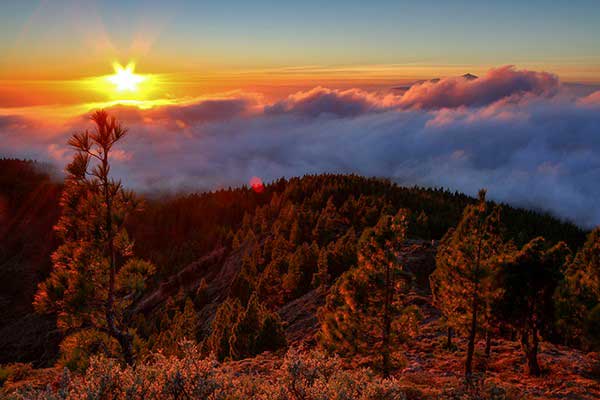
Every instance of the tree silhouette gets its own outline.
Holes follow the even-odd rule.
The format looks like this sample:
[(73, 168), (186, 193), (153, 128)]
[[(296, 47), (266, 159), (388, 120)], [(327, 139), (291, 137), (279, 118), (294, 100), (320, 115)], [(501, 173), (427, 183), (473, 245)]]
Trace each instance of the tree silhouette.
[(132, 258), (132, 243), (124, 226), (127, 216), (139, 207), (139, 202), (131, 192), (125, 190), (120, 182), (110, 178), (110, 156), (115, 144), (125, 136), (127, 130), (104, 111), (96, 111), (91, 118), (95, 125), (94, 130), (74, 134), (67, 143), (76, 151), (72, 162), (67, 167), (67, 177), (61, 202), (62, 214), (55, 228), (64, 242), (52, 255), (53, 269), (48, 279), (39, 285), (34, 304), (38, 311), (57, 314), (59, 327), (68, 334), (85, 329), (91, 329), (108, 335), (119, 343), (125, 361), (129, 364), (134, 363), (133, 332), (129, 329), (127, 308), (140, 292), (147, 277), (153, 274), (155, 269), (152, 264)]
[(540, 375), (540, 369), (537, 358), (538, 346), (541, 334), (550, 333), (554, 322), (555, 312), (553, 296), (558, 285), (562, 278), (561, 269), (571, 252), (563, 241), (550, 248), (543, 237), (538, 237), (527, 244), (519, 251), (510, 254), (500, 263), (499, 282), (504, 290), (499, 302), (499, 311), (506, 325), (520, 332), (522, 347), (526, 357), (528, 373), (535, 376)]

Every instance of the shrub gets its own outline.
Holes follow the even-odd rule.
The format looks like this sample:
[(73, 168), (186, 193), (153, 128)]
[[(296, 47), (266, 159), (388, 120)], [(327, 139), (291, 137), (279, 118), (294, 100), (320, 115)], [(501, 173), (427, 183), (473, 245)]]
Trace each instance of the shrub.
[(156, 353), (133, 367), (124, 365), (116, 360), (100, 356), (91, 358), (89, 367), (84, 374), (71, 376), (67, 368), (55, 385), (49, 385), (46, 389), (26, 388), (12, 395), (15, 400), (40, 400), (44, 399), (61, 400), (102, 399), (152, 399), (161, 400), (186, 398), (195, 399), (220, 400), (248, 399), (273, 400), (405, 400), (406, 396), (395, 379), (382, 379), (368, 369), (344, 370), (339, 358), (330, 358), (318, 352), (307, 353), (291, 349), (283, 360), (279, 369), (274, 368), (265, 374), (254, 374), (250, 372), (251, 368), (244, 368), (242, 372), (233, 371), (230, 364), (221, 364), (214, 360), (202, 358), (198, 347), (188, 340), (180, 343), (184, 357), (165, 356), (161, 353)]
[(27, 377), (31, 373), (32, 369), (31, 364), (27, 363), (11, 363), (13, 364), (0, 365), (0, 387), (4, 385), (5, 382), (10, 381), (15, 382), (23, 379)]

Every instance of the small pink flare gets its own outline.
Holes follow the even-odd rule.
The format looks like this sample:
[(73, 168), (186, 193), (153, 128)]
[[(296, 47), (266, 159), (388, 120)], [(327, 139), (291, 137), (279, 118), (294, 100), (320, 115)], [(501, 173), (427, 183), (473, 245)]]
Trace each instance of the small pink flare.
[(250, 180), (250, 185), (253, 190), (257, 193), (262, 193), (264, 190), (264, 185), (262, 181), (259, 177), (253, 176)]

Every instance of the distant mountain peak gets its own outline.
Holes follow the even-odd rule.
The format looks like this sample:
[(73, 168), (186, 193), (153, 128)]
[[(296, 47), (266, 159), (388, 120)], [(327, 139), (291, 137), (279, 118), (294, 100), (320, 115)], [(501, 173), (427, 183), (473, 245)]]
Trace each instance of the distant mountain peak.
[(470, 73), (465, 73), (467, 74), (462, 75), (462, 79), (463, 78), (467, 80), (473, 80), (478, 79), (478, 76), (474, 75)]

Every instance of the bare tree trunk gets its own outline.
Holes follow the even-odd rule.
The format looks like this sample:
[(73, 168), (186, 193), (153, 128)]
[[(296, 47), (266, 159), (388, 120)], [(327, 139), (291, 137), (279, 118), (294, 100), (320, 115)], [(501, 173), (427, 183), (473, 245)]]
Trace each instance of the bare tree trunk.
[(527, 370), (528, 374), (534, 376), (538, 376), (541, 374), (541, 370), (539, 366), (537, 358), (539, 339), (537, 333), (537, 331), (534, 327), (531, 331), (531, 344), (529, 341), (529, 334), (526, 330), (522, 334), (522, 342), (527, 361)]
[(477, 325), (478, 301), (477, 294), (473, 293), (472, 315), (469, 334), (467, 351), (465, 363), (465, 379), (470, 380), (472, 376), (472, 364), (475, 344)]
[(104, 173), (102, 177), (103, 188), (106, 206), (107, 249), (109, 261), (109, 282), (106, 306), (106, 317), (108, 329), (110, 333), (120, 344), (126, 363), (130, 365), (134, 364), (134, 358), (132, 342), (132, 338), (129, 333), (118, 328), (115, 319), (114, 303), (115, 297), (116, 263), (116, 255), (114, 247), (114, 235), (112, 223), (113, 216), (112, 213), (112, 198), (110, 192), (110, 184), (108, 176), (108, 149), (105, 148), (102, 162)]
[(448, 327), (447, 330), (447, 338), (446, 347), (450, 349), (451, 347), (452, 349), (453, 330), (452, 327)]
[(477, 319), (479, 304), (478, 291), (479, 293), (479, 284), (478, 277), (480, 268), (481, 256), (481, 250), (483, 239), (479, 238), (478, 246), (476, 256), (473, 282), (474, 284), (472, 298), (472, 313), (466, 359), (465, 362), (465, 376), (466, 380), (470, 381), (472, 374), (472, 365), (474, 352), (477, 327)]
[(383, 332), (382, 355), (382, 369), (384, 378), (388, 378), (390, 371), (390, 346), (391, 324), (391, 293), (392, 291), (391, 284), (390, 267), (389, 264), (386, 268), (385, 295), (384, 302), (384, 328)]
[(488, 357), (490, 356), (491, 352), (491, 333), (489, 329), (486, 329), (486, 337), (485, 352), (485, 356)]

